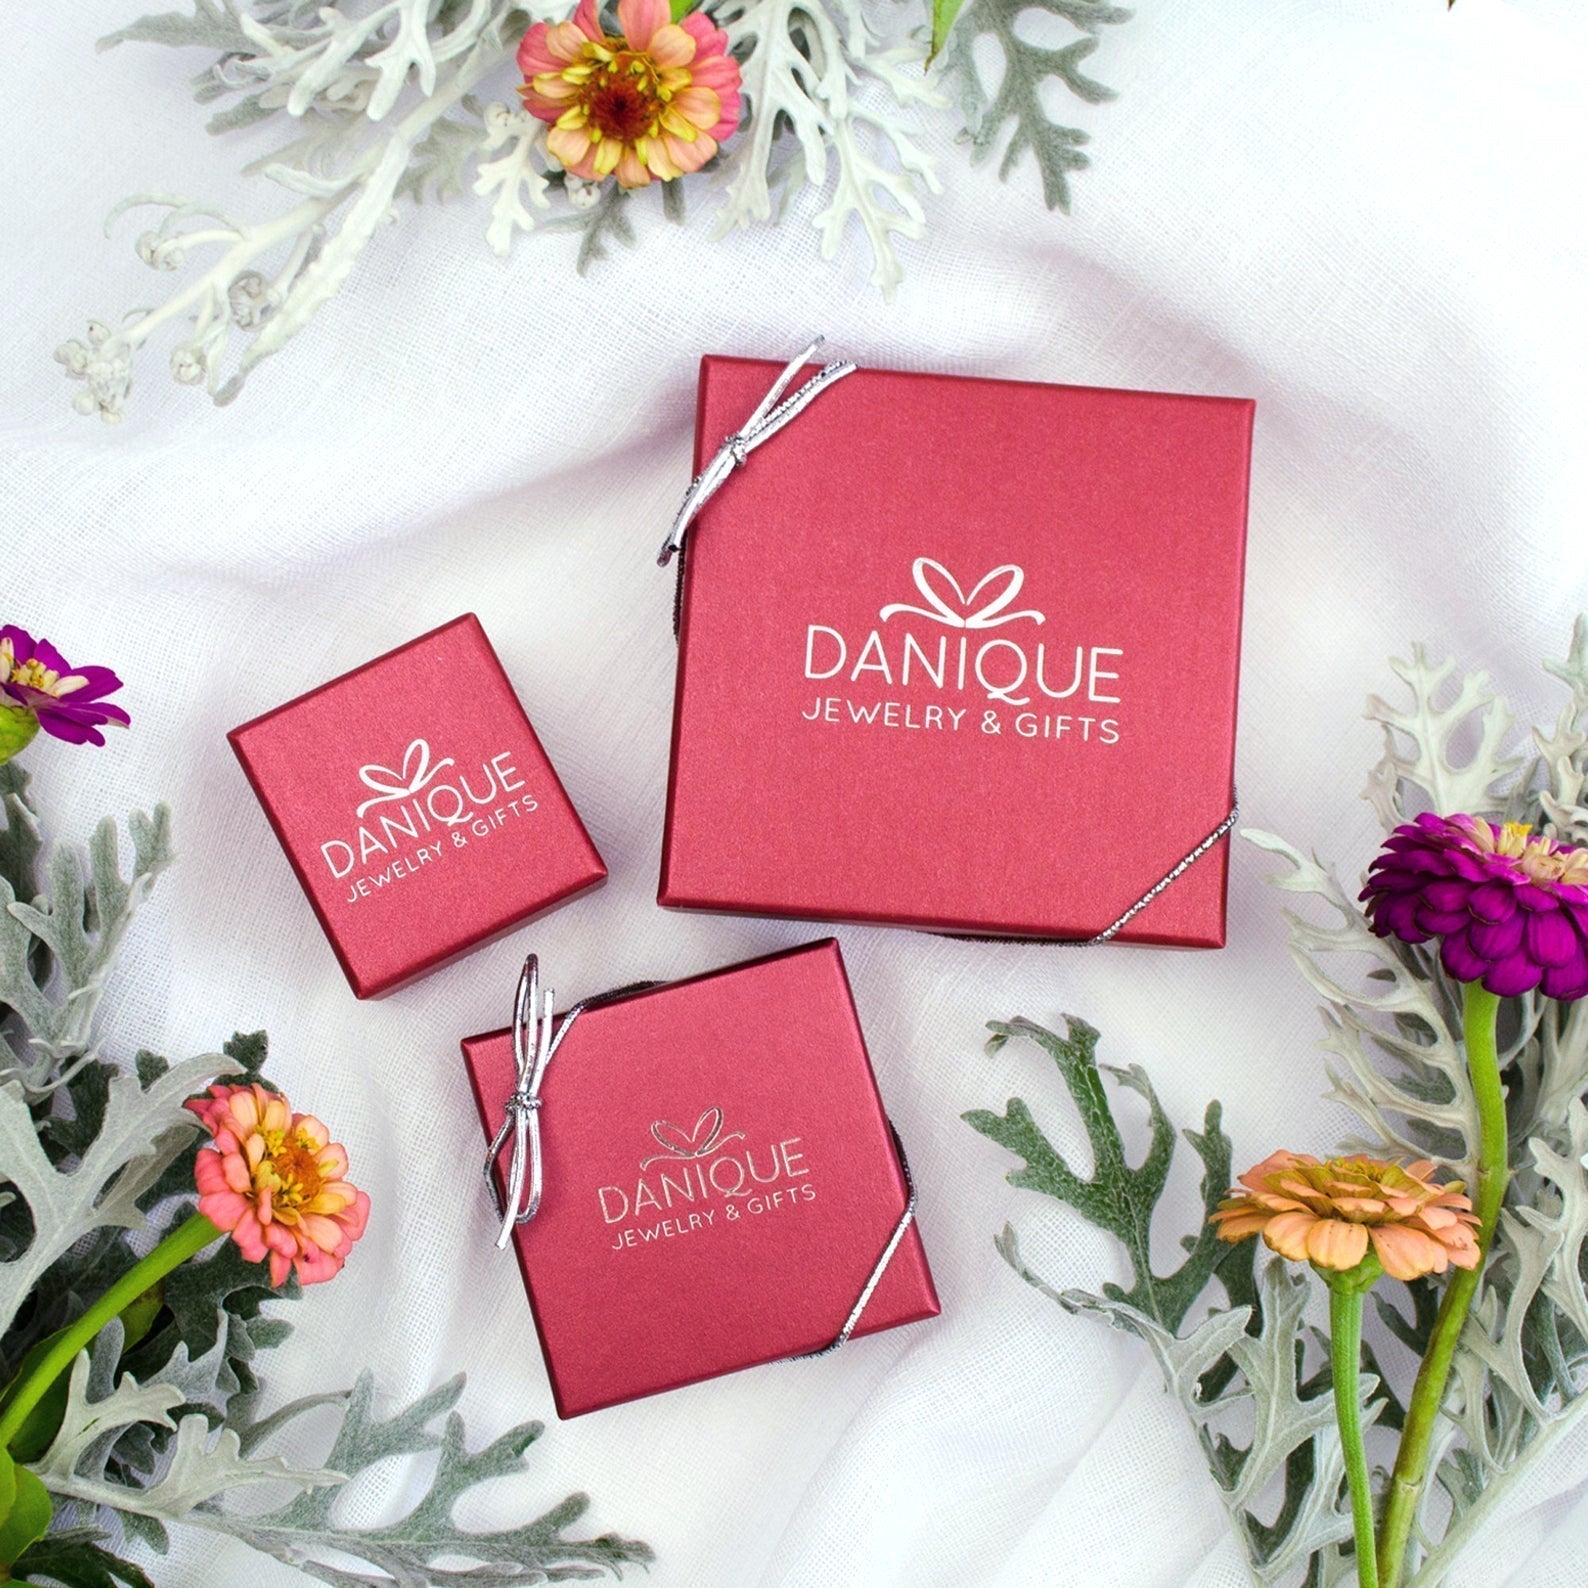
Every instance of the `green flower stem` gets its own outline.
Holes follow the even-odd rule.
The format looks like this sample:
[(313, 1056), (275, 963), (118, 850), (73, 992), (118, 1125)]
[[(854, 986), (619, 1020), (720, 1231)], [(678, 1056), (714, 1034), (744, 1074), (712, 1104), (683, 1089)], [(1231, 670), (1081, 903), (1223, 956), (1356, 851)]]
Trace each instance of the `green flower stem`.
[[(1426, 1480), (1429, 1453), (1457, 1344), (1479, 1284), (1483, 1263), (1472, 1269), (1456, 1269), (1445, 1291), (1411, 1397), (1387, 1497), (1380, 1547), (1379, 1566), (1383, 1588), (1398, 1588), (1403, 1576), (1408, 1541)], [(1464, 987), (1464, 1038), (1480, 1128), (1474, 1208), (1479, 1220), (1478, 1243), (1484, 1261), (1490, 1252), (1509, 1176), (1508, 1139), (1504, 1092), (1500, 1078), (1497, 1038), (1498, 997), (1474, 981)]]
[(1375, 1545), (1373, 1499), (1363, 1441), (1359, 1381), (1364, 1289), (1348, 1284), (1330, 1284), (1330, 1323), (1332, 1374), (1336, 1416), (1344, 1456), (1352, 1510), (1359, 1588), (1379, 1588)]
[(27, 1377), (14, 1385), (0, 1412), (0, 1448), (8, 1447), (40, 1399), (106, 1325), (148, 1289), (219, 1238), (221, 1231), (204, 1215), (194, 1214), (163, 1240), (98, 1299), (77, 1321), (64, 1331)]

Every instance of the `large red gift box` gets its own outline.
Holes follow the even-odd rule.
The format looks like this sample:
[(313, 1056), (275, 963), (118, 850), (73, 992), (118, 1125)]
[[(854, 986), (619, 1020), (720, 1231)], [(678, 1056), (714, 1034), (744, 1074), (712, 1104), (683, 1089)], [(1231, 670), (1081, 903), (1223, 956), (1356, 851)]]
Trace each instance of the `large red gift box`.
[(605, 880), (605, 867), (547, 757), (479, 621), (471, 614), (456, 619), (243, 725), (227, 736), (357, 997), (377, 996)]
[[(539, 1112), (545, 1190), (536, 1216), (516, 1229), (513, 1243), (560, 1416), (566, 1418), (765, 1362), (820, 1351), (836, 1340), (886, 1252), (910, 1201), (907, 1179), (877, 1089), (837, 944), (831, 939), (588, 1007), (577, 1016), (546, 1070)], [(886, 1263), (853, 1331), (855, 1337), (934, 1316), (940, 1311), (919, 1235), (912, 1221)], [(461, 1046), (488, 1141), (499, 1128), (517, 1077), (510, 1030), (465, 1039)]]
[[(1224, 943), (1227, 838), (1221, 838), (1136, 912), (1132, 908), (1231, 818), (1252, 402), (1242, 400), (861, 370), (835, 382), (731, 474), (688, 531), (660, 903), (674, 907), (900, 925), (957, 933), (1088, 940), (1116, 925), (1119, 940), (1213, 948)], [(779, 373), (773, 363), (709, 356), (700, 368), (696, 468), (748, 419)]]

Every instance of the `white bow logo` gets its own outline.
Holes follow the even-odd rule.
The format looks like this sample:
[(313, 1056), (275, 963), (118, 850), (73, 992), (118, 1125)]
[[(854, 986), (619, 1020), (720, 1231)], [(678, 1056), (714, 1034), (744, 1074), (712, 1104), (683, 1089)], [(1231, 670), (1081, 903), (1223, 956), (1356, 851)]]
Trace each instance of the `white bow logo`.
[(745, 1139), (742, 1130), (723, 1134), (723, 1116), (721, 1108), (713, 1107), (702, 1112), (691, 1133), (668, 1121), (660, 1120), (651, 1123), (651, 1134), (658, 1144), (667, 1150), (663, 1154), (653, 1155), (640, 1161), (642, 1170), (657, 1162), (681, 1159), (698, 1159), (708, 1157), (732, 1141)]
[[(983, 576), (968, 593), (940, 562), (924, 557), (914, 560), (912, 571), (916, 586), (929, 605), (924, 608), (901, 603), (888, 604), (879, 611), (882, 622), (902, 612), (924, 617), (961, 629), (986, 629), (1023, 618), (1042, 624), (1046, 616), (1036, 610), (1005, 611), (1024, 585), (1024, 570), (1013, 564), (1000, 565)], [(980, 606), (976, 604), (992, 586), (993, 591)], [(950, 606), (947, 596), (951, 593), (958, 606)], [(996, 588), (999, 579), (1004, 581), (1001, 589)]]
[(382, 803), (405, 799), (421, 791), (443, 769), (454, 764), (453, 758), (447, 756), (431, 766), (429, 744), (422, 738), (416, 738), (407, 746), (400, 773), (379, 764), (361, 766), (358, 776), (366, 787), (376, 791), (375, 797), (365, 801), (357, 807), (356, 816), (361, 819), (369, 809)]

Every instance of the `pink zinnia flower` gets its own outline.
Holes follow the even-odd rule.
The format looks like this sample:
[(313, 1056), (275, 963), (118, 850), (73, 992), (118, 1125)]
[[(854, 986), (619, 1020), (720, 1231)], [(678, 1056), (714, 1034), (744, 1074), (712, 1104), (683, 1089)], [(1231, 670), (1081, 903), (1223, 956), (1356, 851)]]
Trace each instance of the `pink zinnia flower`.
[(1413, 944), (1439, 938), (1441, 963), (1452, 978), (1465, 983), (1477, 982), (1497, 997), (1511, 997), (1537, 988), (1547, 997), (1566, 1002), (1588, 995), (1588, 849), (1561, 844), (1516, 822), (1497, 827), (1477, 816), (1425, 814), (1393, 830), (1372, 866), (1362, 894), (1374, 932)]
[(241, 1086), (218, 1085), (186, 1104), (212, 1135), (214, 1150), (201, 1151), (195, 1165), (199, 1212), (233, 1238), (247, 1261), (269, 1260), (271, 1284), (280, 1286), (294, 1269), (303, 1285), (333, 1279), (367, 1225), (370, 1198), (345, 1181), (349, 1161), (343, 1146), (330, 1142), (327, 1128), (313, 1116), (292, 1112), (287, 1101), (256, 1084)]
[(736, 129), (741, 115), (739, 66), (727, 52), (727, 35), (698, 10), (674, 24), (667, 0), (618, 0), (619, 38), (604, 33), (594, 0), (582, 0), (571, 22), (533, 24), (522, 39), (516, 58), (526, 80), (519, 92), (528, 111), (552, 125), (546, 149), (573, 175), (590, 182), (614, 175), (623, 188), (643, 187), (654, 177), (666, 181), (700, 169)]
[(121, 681), (109, 668), (93, 666), (74, 669), (48, 641), (34, 637), (17, 626), (0, 627), (0, 708), (30, 720), (25, 732), (28, 739), (40, 728), (55, 737), (73, 743), (104, 744), (101, 726), (126, 726), (131, 719), (123, 709), (105, 703), (103, 698), (121, 688)]
[(1442, 1184), (1433, 1180), (1434, 1164), (1426, 1160), (1405, 1166), (1358, 1156), (1321, 1161), (1309, 1155), (1278, 1151), (1246, 1173), (1211, 1218), (1221, 1239), (1234, 1243), (1258, 1233), (1272, 1250), (1292, 1261), (1308, 1261), (1321, 1270), (1351, 1272), (1372, 1250), (1386, 1274), (1402, 1281), (1445, 1271), (1450, 1264), (1472, 1270), (1481, 1260), (1475, 1232), (1477, 1218), (1460, 1182)]

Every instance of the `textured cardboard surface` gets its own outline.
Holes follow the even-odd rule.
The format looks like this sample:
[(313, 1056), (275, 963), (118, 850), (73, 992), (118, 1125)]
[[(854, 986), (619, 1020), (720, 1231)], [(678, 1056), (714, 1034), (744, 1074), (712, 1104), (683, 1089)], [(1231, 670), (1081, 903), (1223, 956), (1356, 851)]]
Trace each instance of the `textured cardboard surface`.
[[(545, 1188), (539, 1215), (516, 1231), (514, 1244), (560, 1415), (573, 1416), (758, 1364), (821, 1349), (836, 1338), (903, 1213), (908, 1193), (868, 1058), (838, 946), (830, 939), (642, 993), (582, 1012), (548, 1068), (541, 1093)], [(910, 1226), (855, 1327), (859, 1336), (933, 1316), (939, 1309), (918, 1228)], [(514, 1079), (511, 1033), (499, 1030), (461, 1044), (487, 1139), (496, 1134)]]
[[(738, 469), (694, 523), (688, 544), (660, 902), (690, 908), (902, 925), (954, 932), (1088, 938), (1111, 924), (1221, 823), (1231, 808), (1252, 405), (1251, 401), (861, 370), (834, 385)], [(1120, 931), (1119, 940), (1217, 947), (1224, 943), (1227, 842), (1221, 842)], [(774, 363), (708, 356), (701, 365), (696, 466), (744, 421), (779, 370)]]
[(357, 997), (382, 994), (604, 880), (606, 869), (548, 759), (478, 619), (466, 614), (230, 732), (229, 740)]

